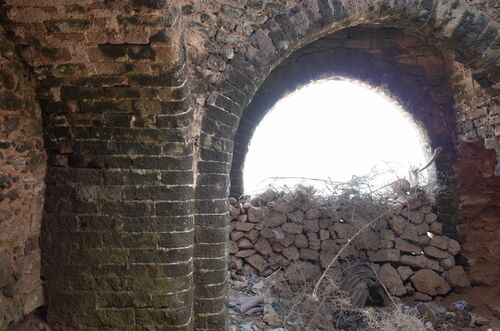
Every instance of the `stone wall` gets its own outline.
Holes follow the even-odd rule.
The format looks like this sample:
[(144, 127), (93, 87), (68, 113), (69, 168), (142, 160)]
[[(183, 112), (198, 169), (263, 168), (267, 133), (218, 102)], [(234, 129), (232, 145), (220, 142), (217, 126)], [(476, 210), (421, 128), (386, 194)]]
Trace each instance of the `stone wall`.
[[(461, 252), (459, 243), (442, 234), (443, 226), (436, 215), (433, 200), (422, 191), (412, 196), (407, 203), (388, 199), (389, 206), (376, 208), (373, 202), (356, 195), (350, 197), (342, 196), (318, 200), (307, 196), (278, 194), (272, 190), (251, 199), (239, 201), (232, 199), (230, 210), (232, 220), (230, 224), (230, 238), (228, 249), (231, 255), (229, 267), (234, 271), (246, 275), (257, 274), (266, 277), (280, 269), (291, 283), (304, 281), (300, 268), (308, 269), (304, 274), (317, 274), (328, 266), (336, 254), (340, 253), (339, 262), (333, 264), (339, 278), (349, 265), (357, 261), (374, 263), (382, 280), (392, 294), (398, 296), (414, 296), (415, 300), (430, 301), (436, 296), (443, 296), (451, 290), (462, 291), (471, 285), (462, 266), (457, 266), (455, 259)], [(384, 215), (353, 240), (353, 235), (372, 219), (367, 215)]]
[(20, 58), (13, 44), (5, 39), (4, 29), (0, 29), (0, 330), (4, 330), (9, 324), (15, 323), (44, 303), (41, 275), (41, 257), (39, 243), (39, 237), (41, 228), (46, 160), (43, 146), (41, 112), (35, 96), (32, 79)]
[[(466, 76), (479, 85), (494, 104), (498, 102), (498, 14), (491, 1), (473, 1), (473, 7), (465, 1), (401, 1), (291, 0), (183, 1), (122, 0), (112, 1), (84, 0), (4, 0), (0, 6), (0, 22), (26, 66), (26, 70), (16, 66), (14, 73), (16, 77), (33, 76), (34, 89), (15, 87), (14, 94), (28, 100), (38, 100), (42, 110), (48, 169), (42, 240), (44, 273), (49, 322), (62, 329), (72, 326), (102, 329), (164, 328), (222, 330), (226, 325), (227, 247), (228, 195), (236, 132), (248, 105), (271, 72), (292, 53), (320, 38), (358, 25), (383, 26), (420, 36), (440, 53), (434, 59), (450, 55), (466, 69)], [(30, 203), (27, 194), (22, 208), (10, 208), (23, 199), (12, 194), (1, 202), (1, 211), (8, 200), (7, 223), (36, 214), (37, 203)], [(9, 154), (18, 153), (34, 159), (41, 154), (41, 143), (27, 148), (17, 146), (22, 139), (15, 133), (8, 134), (16, 139), (4, 145)], [(448, 117), (429, 112), (429, 130), (454, 127), (456, 113), (450, 107)], [(42, 164), (29, 171), (9, 165), (23, 180), (35, 173), (33, 181), (23, 186), (29, 192), (33, 186), (42, 187)], [(355, 52), (385, 62), (388, 57), (377, 58), (378, 48), (368, 52), (366, 47)], [(440, 96), (442, 84), (428, 80), (429, 94)], [(405, 92), (389, 78), (388, 93), (411, 93), (413, 85)], [(496, 126), (488, 125), (487, 145), (496, 144)], [(401, 73), (399, 61), (389, 63), (393, 78)], [(5, 231), (8, 242), (18, 242), (17, 230)], [(494, 119), (480, 110), (471, 122)], [(7, 179), (8, 192), (23, 181)], [(7, 131), (17, 122), (9, 110), (7, 125)], [(414, 73), (405, 73), (420, 81), (430, 78), (419, 76), (419, 66)], [(31, 122), (40, 129), (41, 119), (32, 117)], [(36, 229), (28, 246), (36, 242)], [(456, 137), (450, 134), (447, 141), (450, 145)], [(448, 203), (439, 203), (438, 208), (449, 207)], [(27, 250), (15, 250), (16, 257)], [(13, 262), (12, 252), (5, 258)], [(9, 58), (8, 63), (22, 63)]]
[(456, 159), (455, 138), (456, 134), (452, 92), (449, 82), (448, 67), (445, 57), (439, 50), (424, 39), (396, 28), (380, 26), (358, 26), (327, 35), (297, 50), (271, 72), (252, 99), (241, 119), (234, 140), (231, 176), (231, 196), (238, 196), (244, 193), (243, 184), (243, 171), (246, 154), (255, 129), (266, 115), (278, 101), (289, 93), (319, 79), (352, 79), (363, 83), (386, 95), (400, 106), (409, 120), (413, 122), (421, 136), (422, 142), (428, 145), (423, 150), (430, 158), (433, 148), (440, 146), (445, 150), (436, 163), (436, 169), (439, 173), (448, 174), (452, 172), (451, 163)]
[(48, 319), (53, 328), (65, 330), (69, 327), (132, 330), (143, 328), (190, 328), (193, 322), (193, 249), (194, 221), (193, 217), (194, 165), (193, 113), (190, 108), (180, 12), (176, 1), (51, 1), (33, 2), (21, 0), (2, 2), (3, 23), (38, 81), (37, 97), (42, 107), (48, 164), (42, 237), (43, 268)]
[(500, 280), (500, 266), (497, 261), (500, 254), (500, 245), (498, 245), (498, 239), (500, 235), (500, 225), (499, 221), (500, 209), (500, 177), (492, 175), (497, 161), (494, 150), (486, 150), (482, 141), (462, 142), (459, 149), (461, 156), (460, 161), (456, 163), (455, 168), (459, 180), (457, 188), (462, 220), (458, 226), (458, 231), (463, 241), (463, 251), (471, 267), (471, 277), (477, 284), (481, 284), (487, 288), (495, 288)]

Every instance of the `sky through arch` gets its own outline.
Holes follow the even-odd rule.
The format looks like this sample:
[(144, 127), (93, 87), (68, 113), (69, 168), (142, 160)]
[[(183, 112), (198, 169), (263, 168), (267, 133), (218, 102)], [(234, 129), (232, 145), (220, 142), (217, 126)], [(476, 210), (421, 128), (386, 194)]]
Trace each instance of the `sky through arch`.
[(244, 167), (244, 179), (245, 193), (251, 194), (263, 190), (270, 184), (277, 186), (293, 186), (300, 182), (314, 185), (321, 190), (325, 188), (321, 182), (287, 178), (278, 180), (274, 177), (300, 177), (338, 181), (348, 181), (354, 175), (358, 176), (373, 173), (373, 169), (382, 173), (373, 185), (382, 185), (397, 178), (406, 177), (410, 166), (422, 166), (425, 162), (424, 149), (427, 143), (421, 132), (411, 118), (392, 100), (382, 93), (358, 82), (346, 80), (325, 80), (312, 83), (282, 98), (265, 117), (256, 129), (248, 150)]

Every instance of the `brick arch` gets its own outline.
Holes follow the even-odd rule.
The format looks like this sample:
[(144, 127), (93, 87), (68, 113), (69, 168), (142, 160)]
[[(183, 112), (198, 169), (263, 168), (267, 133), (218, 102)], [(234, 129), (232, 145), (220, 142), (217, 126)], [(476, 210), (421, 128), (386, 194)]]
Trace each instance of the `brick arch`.
[[(195, 270), (195, 327), (220, 330), (226, 322), (225, 281), (228, 269), (222, 267), (226, 262), (224, 239), (227, 233), (227, 201), (230, 183), (230, 172), (236, 133), (245, 110), (259, 88), (272, 70), (294, 51), (321, 37), (344, 28), (365, 24), (382, 24), (392, 26), (423, 36), (437, 45), (439, 49), (451, 53), (473, 70), (474, 79), (487, 89), (498, 83), (500, 66), (498, 62), (498, 24), (483, 14), (471, 8), (463, 1), (444, 2), (438, 1), (367, 1), (362, 4), (357, 2), (318, 0), (303, 1), (267, 21), (262, 28), (254, 32), (226, 66), (221, 79), (209, 92), (208, 103), (202, 116), (197, 167), (198, 173), (195, 194), (195, 261), (204, 261), (204, 270)], [(207, 283), (205, 274), (213, 276), (216, 280)]]
[[(425, 78), (425, 66), (412, 65), (399, 67), (385, 59), (379, 59), (358, 48), (337, 48), (323, 49), (319, 47), (315, 50), (315, 44), (321, 44), (326, 40), (322, 39), (304, 48), (311, 49), (314, 53), (309, 53), (305, 50), (297, 54), (293, 54), (282, 64), (275, 68), (258, 90), (242, 116), (234, 140), (233, 156), (231, 170), (231, 196), (238, 196), (244, 193), (243, 186), (243, 167), (249, 144), (255, 129), (274, 104), (289, 93), (316, 80), (325, 79), (345, 78), (359, 81), (379, 90), (383, 89), (389, 92), (391, 98), (398, 102), (411, 117), (421, 132), (427, 139), (431, 147), (442, 146), (446, 148), (448, 154), (439, 160), (445, 161), (454, 159), (454, 136), (455, 132), (452, 99), (442, 98), (435, 100), (426, 88), (425, 83), (419, 81), (416, 77)], [(440, 67), (436, 65), (434, 70), (438, 69), (442, 72), (433, 78), (439, 82), (439, 89), (448, 90), (444, 65), (442, 62)], [(444, 162), (439, 164), (438, 172), (450, 172), (449, 165)], [(375, 29), (382, 33), (393, 33), (399, 30), (389, 29)], [(418, 70), (422, 71), (419, 76), (412, 75)]]
[[(16, 50), (14, 44), (7, 39), (3, 27), (0, 27), (0, 204), (0, 276), (0, 329), (5, 330), (12, 324), (17, 323), (24, 314), (30, 313), (44, 302), (43, 284), (40, 273), (41, 250), (38, 241), (42, 219), (45, 186), (43, 180), (46, 173), (46, 155), (44, 149), (40, 106), (35, 97), (35, 82)], [(10, 295), (3, 295), (9, 291)]]

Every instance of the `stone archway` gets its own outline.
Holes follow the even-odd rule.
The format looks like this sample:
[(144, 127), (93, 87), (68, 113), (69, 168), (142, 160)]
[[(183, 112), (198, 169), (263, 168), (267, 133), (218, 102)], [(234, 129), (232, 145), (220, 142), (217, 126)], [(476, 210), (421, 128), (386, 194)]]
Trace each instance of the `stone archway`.
[[(236, 141), (240, 125), (247, 125), (243, 121), (257, 90), (264, 84), (270, 72), (279, 66), (290, 54), (311, 42), (330, 33), (361, 24), (380, 24), (393, 27), (401, 27), (403, 31), (414, 33), (432, 41), (440, 50), (452, 55), (472, 69), (474, 78), (484, 89), (491, 89), (497, 82), (499, 68), (494, 59), (498, 47), (495, 42), (498, 32), (498, 26), (486, 17), (460, 2), (448, 3), (425, 1), (418, 3), (405, 3), (386, 1), (361, 4), (323, 1), (304, 1), (267, 21), (262, 28), (254, 32), (233, 59), (228, 63), (220, 81), (209, 92), (209, 104), (205, 109), (201, 123), (198, 169), (198, 180), (196, 190), (195, 243), (198, 249), (194, 259), (206, 259), (204, 246), (214, 247), (210, 257), (214, 265), (203, 270), (195, 270), (195, 285), (197, 289), (210, 289), (209, 293), (195, 294), (195, 302), (202, 302), (195, 311), (195, 325), (200, 328), (216, 328), (225, 324), (225, 304), (223, 299), (227, 270), (221, 266), (225, 260), (225, 246), (220, 239), (216, 244), (212, 240), (217, 237), (221, 238), (226, 236), (227, 198), (229, 192), (231, 164)], [(217, 282), (207, 283), (204, 279), (206, 273), (219, 274)], [(456, 207), (450, 200), (442, 212), (451, 215)], [(444, 122), (453, 128), (453, 115)], [(252, 123), (246, 133), (245, 141), (251, 133)], [(449, 147), (454, 139), (444, 139)], [(393, 86), (395, 95), (399, 86)], [(450, 169), (450, 164), (440, 166)], [(232, 174), (237, 177), (238, 168)], [(204, 234), (210, 232), (210, 239)], [(209, 301), (218, 305), (208, 305)], [(256, 119), (263, 115), (258, 113)]]
[[(41, 106), (48, 169), (47, 173), (42, 236), (42, 268), (49, 322), (66, 331), (68, 326), (86, 329), (224, 329), (227, 321), (227, 262), (226, 257), (227, 209), (235, 136), (246, 120), (245, 110), (272, 71), (294, 52), (319, 39), (350, 27), (380, 24), (422, 37), (443, 53), (454, 58), (451, 82), (455, 107), (453, 114), (445, 98), (441, 123), (449, 123), (449, 116), (458, 114), (457, 136), (435, 134), (436, 144), (456, 139), (477, 139), (488, 148), (500, 153), (496, 123), (499, 70), (498, 56), (499, 36), (498, 22), (487, 7), (477, 9), (460, 0), (449, 1), (427, 0), (417, 1), (391, 0), (349, 1), (345, 0), (183, 1), (124, 0), (120, 1), (46, 1), (8, 0), (0, 6), (0, 21), (13, 45), (5, 47), (5, 55), (19, 53), (19, 61), (15, 60), (17, 75), (33, 75), (33, 87), (15, 91)], [(407, 95), (400, 87), (413, 90), (415, 75), (408, 71), (403, 85), (389, 84), (398, 81), (386, 76), (390, 94)], [(378, 55), (366, 52), (357, 59), (369, 59), (371, 66), (381, 61), (379, 71), (391, 70)], [(484, 173), (490, 175), (498, 160), (490, 152)], [(416, 94), (412, 103), (416, 107), (434, 107)], [(414, 89), (432, 94), (438, 89), (429, 81), (429, 88)], [(41, 155), (38, 143), (28, 153)], [(15, 211), (30, 216), (26, 205)], [(434, 120), (421, 118), (422, 122), (433, 127)], [(338, 62), (346, 61), (339, 52)]]
[[(256, 127), (276, 102), (287, 94), (315, 80), (339, 77), (357, 80), (368, 84), (372, 87), (386, 92), (404, 108), (433, 147), (444, 146), (448, 153), (441, 158), (437, 169), (443, 177), (450, 172), (449, 166), (454, 158), (454, 138), (455, 134), (453, 104), (450, 87), (448, 83), (448, 69), (439, 51), (421, 39), (404, 33), (399, 29), (379, 27), (350, 28), (321, 38), (292, 54), (282, 63), (274, 69), (258, 90), (243, 114), (234, 139), (235, 145), (233, 152), (230, 196), (238, 196), (243, 194), (242, 172), (248, 145)], [(424, 61), (411, 58), (411, 54), (417, 52)]]

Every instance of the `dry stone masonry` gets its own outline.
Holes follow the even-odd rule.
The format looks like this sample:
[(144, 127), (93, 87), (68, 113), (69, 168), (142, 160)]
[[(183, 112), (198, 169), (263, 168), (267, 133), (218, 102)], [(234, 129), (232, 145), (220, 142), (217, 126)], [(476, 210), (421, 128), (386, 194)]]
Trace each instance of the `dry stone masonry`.
[(391, 294), (398, 296), (411, 296), (420, 301), (431, 301), (434, 297), (447, 295), (452, 289), (459, 292), (471, 287), (463, 266), (456, 265), (456, 258), (461, 252), (460, 244), (455, 240), (443, 235), (443, 225), (435, 213), (434, 202), (425, 195), (410, 200), (409, 207), (402, 204), (386, 215), (352, 241), (350, 240), (363, 224), (349, 217), (347, 210), (355, 209), (356, 200), (340, 199), (334, 202), (314, 199), (292, 197), (272, 191), (267, 191), (259, 196), (239, 201), (235, 199), (231, 200), (230, 212), (231, 218), (228, 250), (230, 254), (229, 265), (230, 269), (247, 276), (254, 274), (268, 276), (279, 270), (283, 271), (289, 282), (298, 283), (311, 280), (327, 267), (343, 246), (348, 245), (341, 255), (334, 269), (338, 270), (338, 277), (342, 278), (342, 272), (355, 262), (371, 262), (378, 268), (379, 276)]
[(43, 144), (41, 116), (40, 106), (36, 101), (32, 78), (16, 52), (14, 44), (6, 39), (4, 30), (0, 29), (0, 330), (5, 329), (10, 322), (18, 322), (27, 314), (45, 303), (41, 277), (41, 261), (39, 239), (41, 230), (46, 160)]
[[(432, 147), (442, 146), (446, 150), (436, 163), (437, 183), (446, 189), (436, 196), (435, 213), (443, 227), (443, 235), (463, 241), (464, 255), (470, 256), (471, 273), (481, 284), (498, 285), (500, 272), (495, 256), (500, 254), (487, 248), (498, 239), (498, 182), (500, 150), (498, 112), (500, 65), (499, 11), (495, 1), (393, 0), (237, 0), (233, 1), (141, 0), (2, 0), (0, 10), (0, 329), (6, 329), (41, 306), (54, 330), (222, 330), (227, 327), (228, 231), (228, 194), (239, 195), (243, 190), (241, 171), (247, 147), (256, 126), (279, 98), (315, 79), (341, 77), (358, 80), (388, 94), (408, 111)], [(399, 249), (401, 261), (389, 261), (404, 284), (417, 284), (427, 268), (450, 284), (461, 272), (442, 266), (447, 248), (412, 241), (393, 231), (395, 237), (387, 251), (369, 248), (373, 259), (394, 258)], [(300, 238), (285, 255), (317, 264), (322, 241), (346, 238), (332, 236), (331, 229), (310, 224), (299, 226), (290, 210), (272, 220), (282, 232)], [(269, 251), (265, 242), (246, 237), (235, 240), (242, 250)], [(260, 268), (270, 261), (260, 253), (244, 257)], [(426, 248), (423, 255), (400, 254), (403, 246)], [(243, 220), (236, 231), (254, 236), (249, 224), (261, 224)], [(441, 295), (442, 287), (416, 291), (430, 296)], [(424, 257), (436, 268), (411, 267)], [(398, 280), (393, 270), (381, 263), (384, 276)]]

